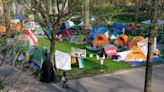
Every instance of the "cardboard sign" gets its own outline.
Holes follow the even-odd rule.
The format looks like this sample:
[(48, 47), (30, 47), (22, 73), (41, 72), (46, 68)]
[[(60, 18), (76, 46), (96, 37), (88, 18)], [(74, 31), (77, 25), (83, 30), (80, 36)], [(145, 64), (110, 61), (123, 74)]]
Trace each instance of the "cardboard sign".
[(111, 57), (112, 55), (116, 55), (117, 53), (117, 49), (115, 48), (106, 48), (104, 49), (106, 54)]
[(72, 56), (77, 57), (82, 57), (80, 56), (85, 57), (86, 57), (86, 50), (85, 49), (73, 48), (72, 47), (71, 54)]

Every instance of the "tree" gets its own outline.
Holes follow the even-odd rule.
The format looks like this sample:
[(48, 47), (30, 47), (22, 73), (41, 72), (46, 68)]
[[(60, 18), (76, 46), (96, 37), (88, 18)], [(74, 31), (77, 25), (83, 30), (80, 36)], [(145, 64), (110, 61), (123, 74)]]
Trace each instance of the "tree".
[[(79, 1), (79, 0), (71, 2), (72, 3), (68, 2), (73, 0), (52, 0), (48, 2), (52, 2), (52, 7), (49, 6), (50, 3), (47, 3), (47, 0), (32, 0), (31, 3), (36, 5), (31, 7), (33, 8), (31, 9), (32, 8), (28, 8), (28, 10), (29, 12), (34, 14), (36, 18), (36, 20), (42, 27), (47, 28), (50, 30), (51, 34), (49, 37), (47, 34), (47, 37), (50, 42), (50, 60), (53, 66), (55, 65), (54, 62), (54, 55), (56, 40), (56, 35), (58, 31), (58, 27), (61, 23), (62, 22), (66, 20), (71, 17), (73, 12), (75, 8), (76, 6), (77, 7), (78, 6), (77, 1)], [(49, 13), (50, 9), (51, 10), (50, 8), (52, 8), (52, 14)], [(43, 31), (46, 32), (46, 30)], [(73, 7), (74, 7), (74, 9), (72, 8)]]
[(84, 29), (86, 33), (88, 32), (89, 28), (89, 0), (84, 0)]
[(144, 92), (151, 92), (152, 82), (152, 66), (153, 50), (154, 38), (156, 35), (156, 33), (158, 29), (157, 23), (157, 19), (159, 15), (159, 6), (162, 2), (159, 1), (161, 0), (157, 1), (159, 0), (151, 0), (150, 2), (151, 6), (150, 4), (151, 7), (149, 7), (150, 9), (151, 19), (151, 23), (149, 35), (148, 46), (148, 50), (147, 61), (146, 68), (145, 79), (145, 83)]

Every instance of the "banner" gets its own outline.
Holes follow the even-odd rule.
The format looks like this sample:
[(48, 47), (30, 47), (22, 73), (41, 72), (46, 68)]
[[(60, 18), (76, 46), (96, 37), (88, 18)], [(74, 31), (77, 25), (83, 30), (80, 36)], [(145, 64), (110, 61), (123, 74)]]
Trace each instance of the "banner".
[(106, 54), (111, 57), (112, 55), (116, 55), (117, 53), (117, 49), (115, 48), (106, 48), (104, 49)]
[(85, 59), (86, 55), (86, 50), (85, 49), (73, 48), (72, 47), (71, 54), (71, 55), (75, 57), (79, 57), (83, 56)]
[(56, 68), (63, 70), (71, 70), (71, 55), (64, 52), (63, 52), (56, 50), (55, 53), (55, 59), (56, 63), (55, 61), (56, 64)]

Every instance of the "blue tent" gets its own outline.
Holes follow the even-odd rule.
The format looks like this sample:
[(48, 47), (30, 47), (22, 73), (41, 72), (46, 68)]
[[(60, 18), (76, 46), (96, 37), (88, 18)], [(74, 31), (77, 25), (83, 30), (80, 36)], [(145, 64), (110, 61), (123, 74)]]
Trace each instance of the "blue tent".
[(104, 34), (106, 32), (111, 32), (104, 26), (97, 26), (95, 27), (93, 29), (93, 27), (90, 29), (89, 34), (89, 38), (92, 39), (93, 39), (100, 34)]
[(25, 19), (25, 16), (24, 16), (20, 14), (16, 14), (14, 17), (14, 19), (18, 19), (21, 20)]
[(127, 23), (123, 23), (113, 22), (112, 26), (115, 28), (127, 28), (128, 26), (128, 24)]

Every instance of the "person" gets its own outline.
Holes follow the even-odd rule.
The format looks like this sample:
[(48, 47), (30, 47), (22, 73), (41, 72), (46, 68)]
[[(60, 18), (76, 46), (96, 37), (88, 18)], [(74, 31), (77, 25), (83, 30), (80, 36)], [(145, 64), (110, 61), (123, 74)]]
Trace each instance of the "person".
[(68, 83), (68, 78), (67, 80), (66, 72), (64, 70), (63, 73), (61, 80), (63, 85), (63, 88), (69, 88)]
[(52, 63), (51, 63), (49, 58), (48, 57), (48, 52), (46, 49), (45, 56), (45, 61), (44, 61), (42, 66), (41, 71), (40, 81), (45, 82), (47, 83), (52, 82), (55, 80), (55, 73), (54, 72)]
[(100, 61), (100, 64), (103, 65), (104, 63), (104, 54), (102, 50), (98, 50), (100, 51), (97, 53), (99, 57)]

